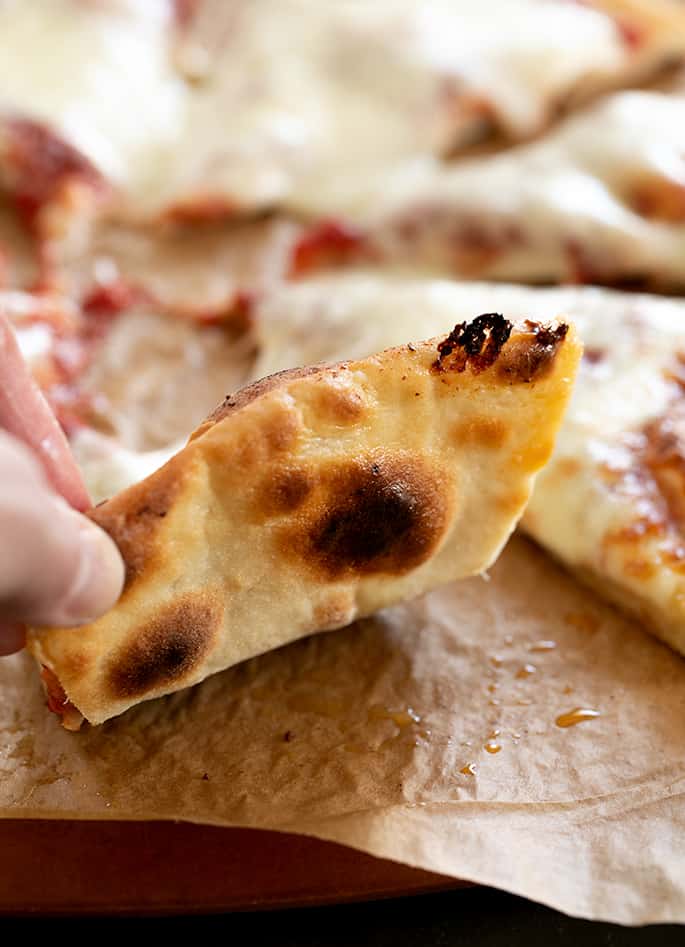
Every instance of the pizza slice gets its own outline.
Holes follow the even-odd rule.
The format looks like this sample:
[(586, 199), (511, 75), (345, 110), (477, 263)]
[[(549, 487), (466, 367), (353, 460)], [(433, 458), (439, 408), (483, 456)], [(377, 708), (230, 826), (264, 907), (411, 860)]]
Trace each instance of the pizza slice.
[[(539, 140), (502, 152), (456, 163), (425, 165), (410, 175), (389, 176), (380, 189), (367, 193), (365, 203), (357, 207), (330, 204), (327, 210), (355, 232), (356, 244), (347, 254), (472, 278), (541, 282), (560, 282), (643, 285), (660, 289), (683, 289), (685, 280), (685, 76), (660, 89), (628, 91), (609, 96), (592, 107), (565, 120)], [(302, 273), (315, 268), (326, 254), (294, 252), (293, 271)], [(306, 250), (312, 236), (302, 238)]]
[(685, 12), (672, 0), (483, 0), (444, 0), (426, 5), (397, 0), (366, 4), (314, 4), (297, 0), (198, 0), (190, 4), (165, 0), (90, 2), (86, 0), (5, 0), (0, 6), (0, 59), (3, 63), (3, 88), (0, 97), (0, 188), (12, 195), (30, 224), (49, 237), (67, 234), (78, 246), (86, 229), (69, 217), (86, 222), (104, 206), (136, 219), (194, 220), (256, 213), (276, 207), (323, 216), (332, 205), (363, 206), (367, 190), (381, 186), (388, 173), (411, 176), (418, 165), (456, 154), (479, 139), (521, 140), (541, 130), (560, 109), (610, 88), (653, 77), (664, 65), (685, 55)]
[(635, 615), (643, 625), (685, 655), (685, 301), (595, 288), (534, 289), (514, 286), (381, 277), (362, 273), (312, 279), (283, 289), (262, 303), (255, 315), (262, 334), (257, 372), (277, 371), (289, 365), (329, 358), (359, 357), (382, 346), (398, 344), (421, 333), (444, 332), (454, 319), (488, 304), (516, 318), (540, 319), (553, 312), (573, 321), (584, 345), (584, 354), (571, 403), (561, 428), (553, 457), (540, 474), (520, 527), (606, 598)]
[[(389, 174), (409, 181), (422, 165), (457, 155), (475, 143), (519, 141), (542, 130), (560, 111), (614, 87), (653, 77), (663, 65), (685, 54), (685, 11), (670, 0), (602, 0), (581, 4), (558, 0), (443, 0), (425, 5), (399, 0), (386, 0), (373, 4), (313, 4), (297, 0), (254, 0), (250, 3), (199, 0), (180, 33), (175, 59), (192, 84), (183, 132), (162, 172), (139, 198), (138, 212), (197, 218), (277, 207), (319, 218), (341, 205), (352, 213), (365, 206), (367, 192), (383, 188)], [(216, 116), (231, 115), (229, 129)]]
[(91, 511), (91, 515), (117, 542), (128, 568), (123, 598), (108, 615), (81, 629), (34, 629), (28, 646), (45, 670), (51, 705), (71, 728), (82, 715), (95, 725), (141, 701), (185, 688), (228, 666), (311, 633), (339, 627), (394, 602), (419, 595), (437, 584), (484, 571), (498, 554), (526, 505), (535, 475), (550, 456), (581, 352), (573, 331), (565, 322), (549, 325), (527, 322), (515, 327), (501, 315), (489, 313), (457, 326), (448, 336), (387, 351), (361, 361), (301, 369), (266, 378), (228, 398), (193, 435), (185, 448), (149, 477)]

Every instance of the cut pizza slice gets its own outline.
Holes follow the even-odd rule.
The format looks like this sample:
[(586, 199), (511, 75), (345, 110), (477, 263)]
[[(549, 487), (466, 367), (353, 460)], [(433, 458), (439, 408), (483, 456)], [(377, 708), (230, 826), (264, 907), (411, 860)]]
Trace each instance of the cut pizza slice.
[(88, 2), (84, 0), (5, 0), (0, 6), (0, 59), (3, 63), (3, 87), (0, 93), (0, 183), (49, 237), (66, 229), (75, 243), (83, 228), (66, 226), (68, 216), (87, 217), (98, 208), (105, 184), (122, 196), (128, 216), (200, 218), (253, 213), (278, 206), (321, 215), (335, 203), (364, 206), (364, 191), (383, 184), (388, 173), (411, 174), (416, 164), (455, 154), (479, 139), (521, 140), (541, 130), (562, 108), (611, 88), (654, 77), (666, 63), (685, 56), (685, 13), (675, 0), (480, 0), (442, 0), (428, 4), (391, 0), (368, 4), (314, 4), (300, 0), (200, 0), (183, 4), (167, 0)]
[(291, 365), (322, 359), (358, 357), (383, 346), (396, 345), (421, 333), (443, 332), (453, 320), (488, 304), (516, 318), (540, 319), (553, 312), (573, 321), (584, 345), (584, 358), (552, 458), (538, 478), (520, 527), (606, 598), (633, 614), (652, 632), (685, 655), (685, 301), (588, 287), (553, 289), (374, 276), (365, 272), (307, 280), (287, 287), (263, 300), (255, 314), (262, 336), (257, 372), (274, 372)]
[(94, 509), (90, 515), (116, 540), (128, 568), (123, 597), (109, 614), (81, 629), (38, 629), (29, 634), (29, 648), (45, 669), (52, 704), (73, 727), (82, 715), (95, 725), (139, 702), (185, 688), (233, 664), (314, 632), (337, 628), (392, 603), (421, 594), (435, 585), (484, 571), (495, 559), (524, 509), (537, 472), (548, 459), (570, 393), (580, 351), (573, 329), (564, 323), (549, 326), (527, 321), (516, 328), (499, 314), (487, 314), (457, 326), (448, 336), (385, 351), (362, 361), (301, 369), (266, 378), (228, 398), (193, 435), (185, 448), (151, 476)]
[[(658, 89), (626, 91), (608, 96), (595, 105), (566, 119), (539, 140), (501, 152), (446, 165), (442, 163), (425, 164), (408, 175), (390, 176), (357, 207), (332, 203), (325, 209), (357, 238), (347, 254), (471, 278), (542, 282), (626, 284), (681, 290), (685, 285), (685, 75)], [(316, 268), (317, 254), (295, 251), (292, 270), (299, 273)], [(313, 238), (305, 234), (301, 239), (306, 251)], [(325, 253), (318, 247), (318, 256), (325, 260)]]

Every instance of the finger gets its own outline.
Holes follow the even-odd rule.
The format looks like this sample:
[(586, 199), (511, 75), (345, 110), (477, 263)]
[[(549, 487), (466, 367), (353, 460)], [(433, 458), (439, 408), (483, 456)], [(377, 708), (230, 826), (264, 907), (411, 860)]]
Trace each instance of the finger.
[(0, 312), (0, 377), (2, 381), (0, 388), (0, 428), (4, 429), (29, 446), (39, 458), (48, 479), (56, 491), (65, 498), (70, 505), (79, 510), (86, 510), (90, 505), (90, 499), (80, 471), (72, 455), (66, 438), (50, 407), (26, 367), (13, 331), (7, 319)]
[(66, 502), (53, 493), (28, 449), (5, 434), (0, 434), (0, 465), (3, 471), (3, 490), (0, 496), (0, 613), (4, 620), (21, 621), (33, 624), (69, 626), (90, 622), (110, 608), (120, 595), (123, 583), (123, 564), (117, 548), (109, 536), (91, 521), (69, 507)]
[(25, 627), (22, 623), (0, 621), (0, 657), (15, 653), (23, 648), (25, 643)]

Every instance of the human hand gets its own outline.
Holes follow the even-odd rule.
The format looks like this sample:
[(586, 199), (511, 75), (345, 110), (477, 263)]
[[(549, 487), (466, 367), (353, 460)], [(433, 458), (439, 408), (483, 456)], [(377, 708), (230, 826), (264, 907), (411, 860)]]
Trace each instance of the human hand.
[(89, 496), (60, 426), (26, 368), (11, 328), (0, 312), (0, 654), (9, 654), (24, 646), (24, 623), (68, 626), (86, 623), (110, 608), (119, 597), (123, 583), (123, 564), (115, 543), (101, 529), (79, 512), (90, 507)]

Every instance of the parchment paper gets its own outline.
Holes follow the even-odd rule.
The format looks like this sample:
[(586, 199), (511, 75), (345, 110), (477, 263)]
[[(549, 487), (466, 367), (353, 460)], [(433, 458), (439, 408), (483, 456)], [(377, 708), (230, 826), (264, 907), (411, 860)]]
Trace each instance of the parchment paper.
[[(634, 924), (685, 919), (685, 662), (586, 592), (526, 540), (514, 538), (487, 580), (480, 578), (458, 583), (340, 631), (313, 637), (218, 675), (191, 691), (149, 703), (101, 727), (68, 734), (46, 710), (34, 666), (23, 655), (0, 660), (0, 812), (1, 816), (125, 819), (167, 818), (294, 831), (342, 842), (368, 852), (446, 874), (498, 886), (577, 915)], [(577, 706), (599, 711), (599, 717), (562, 729), (554, 720)]]

